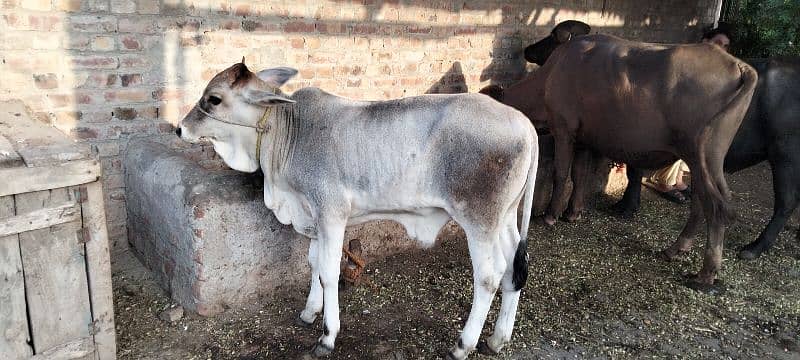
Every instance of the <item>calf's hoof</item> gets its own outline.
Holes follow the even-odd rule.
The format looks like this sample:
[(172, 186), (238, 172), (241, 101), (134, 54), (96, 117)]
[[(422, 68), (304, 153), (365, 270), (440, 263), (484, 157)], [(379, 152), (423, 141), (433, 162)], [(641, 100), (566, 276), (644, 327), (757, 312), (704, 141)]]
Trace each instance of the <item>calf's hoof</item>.
[(684, 283), (688, 288), (710, 295), (714, 296), (723, 295), (727, 290), (725, 285), (723, 281), (719, 279), (708, 279), (702, 278), (696, 275), (692, 275), (694, 276), (689, 276), (685, 279)]
[(494, 356), (498, 355), (499, 352), (491, 348), (487, 341), (483, 340), (485, 341), (480, 341), (477, 347), (478, 352), (483, 355)]
[(313, 348), (312, 350), (312, 354), (316, 357), (320, 358), (321, 357), (326, 357), (329, 355), (333, 352), (333, 348), (328, 347), (328, 346), (320, 342), (317, 342)]
[(295, 324), (301, 327), (306, 328), (310, 328), (313, 326), (314, 322), (307, 322), (304, 320), (303, 320), (301, 316), (297, 316), (295, 320)]

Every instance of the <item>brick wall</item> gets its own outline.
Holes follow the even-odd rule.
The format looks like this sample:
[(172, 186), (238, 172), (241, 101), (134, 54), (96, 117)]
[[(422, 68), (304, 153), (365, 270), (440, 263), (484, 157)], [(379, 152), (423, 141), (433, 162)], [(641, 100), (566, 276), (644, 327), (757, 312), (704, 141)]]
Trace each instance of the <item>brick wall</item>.
[(216, 72), (245, 57), (248, 65), (255, 69), (279, 65), (299, 68), (299, 76), (287, 85), (288, 90), (314, 85), (344, 96), (363, 99), (382, 99), (433, 92), (472, 92), (489, 83), (509, 84), (525, 75), (526, 67), (520, 49), (547, 34), (555, 23), (568, 19), (582, 20), (593, 26), (594, 30), (647, 41), (666, 42), (696, 41), (700, 27), (713, 23), (717, 0), (662, 0), (424, 1), (309, 1), (117, 0), (3, 0), (0, 24), (2, 63), (0, 70), (0, 97), (24, 100), (39, 120), (50, 123), (74, 138), (96, 145), (102, 158), (109, 230), (115, 252), (127, 249), (126, 232), (125, 195), (120, 154), (131, 137), (148, 137), (182, 149), (200, 162), (214, 163), (213, 150), (202, 146), (188, 147), (172, 136), (172, 127), (196, 100), (205, 84)]

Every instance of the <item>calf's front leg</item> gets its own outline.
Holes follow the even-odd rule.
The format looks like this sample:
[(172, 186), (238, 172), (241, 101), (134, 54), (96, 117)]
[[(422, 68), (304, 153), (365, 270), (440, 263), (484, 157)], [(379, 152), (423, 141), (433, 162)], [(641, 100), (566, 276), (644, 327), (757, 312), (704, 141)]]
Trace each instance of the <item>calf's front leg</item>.
[(321, 221), (318, 227), (318, 239), (317, 267), (319, 271), (319, 279), (322, 291), (323, 305), (323, 334), (314, 347), (313, 351), (314, 355), (319, 357), (328, 355), (333, 351), (335, 340), (340, 328), (338, 297), (338, 281), (340, 273), (340, 264), (346, 221)]

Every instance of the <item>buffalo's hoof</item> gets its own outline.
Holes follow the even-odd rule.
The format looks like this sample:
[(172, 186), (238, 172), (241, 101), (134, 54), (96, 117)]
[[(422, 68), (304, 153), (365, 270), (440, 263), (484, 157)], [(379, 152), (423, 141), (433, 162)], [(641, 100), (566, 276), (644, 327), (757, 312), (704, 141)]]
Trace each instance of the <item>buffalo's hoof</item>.
[(324, 344), (320, 342), (317, 342), (312, 350), (313, 355), (316, 357), (326, 357), (332, 353), (333, 349)]
[(625, 219), (633, 219), (634, 215), (640, 209), (637, 207), (631, 207), (625, 204), (621, 200), (610, 207), (611, 213), (616, 216)]
[(713, 278), (710, 282), (708, 280), (702, 279), (695, 275), (696, 276), (688, 276), (684, 283), (688, 288), (710, 295), (714, 296), (723, 295), (727, 290), (722, 280), (718, 279), (714, 280)]
[(580, 221), (581, 217), (581, 214), (579, 213), (575, 214), (571, 214), (567, 215), (565, 220), (568, 222), (573, 223)]
[(556, 218), (551, 215), (545, 215), (540, 218), (537, 218), (537, 222), (541, 222), (542, 224), (553, 227), (556, 223)]
[(744, 246), (738, 255), (740, 259), (747, 260), (752, 260), (756, 259), (761, 256), (764, 251), (757, 246), (752, 244)]
[(498, 355), (498, 352), (491, 348), (487, 341), (483, 340), (484, 341), (480, 341), (477, 347), (478, 352), (481, 354), (490, 356), (494, 356)]
[(313, 326), (314, 322), (307, 322), (304, 320), (299, 316), (297, 316), (295, 320), (295, 324), (301, 327), (306, 328), (310, 328)]
[(681, 257), (689, 251), (687, 250), (676, 249), (673, 247), (669, 247), (660, 252), (660, 257), (664, 260), (670, 262), (674, 261)]
[(743, 250), (739, 252), (738, 257), (743, 260), (753, 260), (758, 258), (761, 254), (760, 252), (756, 252), (749, 250), (743, 249)]

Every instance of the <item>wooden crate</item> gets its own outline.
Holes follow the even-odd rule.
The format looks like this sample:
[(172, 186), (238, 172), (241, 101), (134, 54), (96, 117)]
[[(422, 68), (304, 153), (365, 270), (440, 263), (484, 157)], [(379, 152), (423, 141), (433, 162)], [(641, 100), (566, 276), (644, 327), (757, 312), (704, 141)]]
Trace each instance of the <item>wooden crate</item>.
[(101, 166), (88, 145), (75, 143), (54, 128), (33, 120), (20, 102), (0, 102), (0, 359), (114, 359), (116, 350), (112, 301), (110, 260), (101, 180)]

